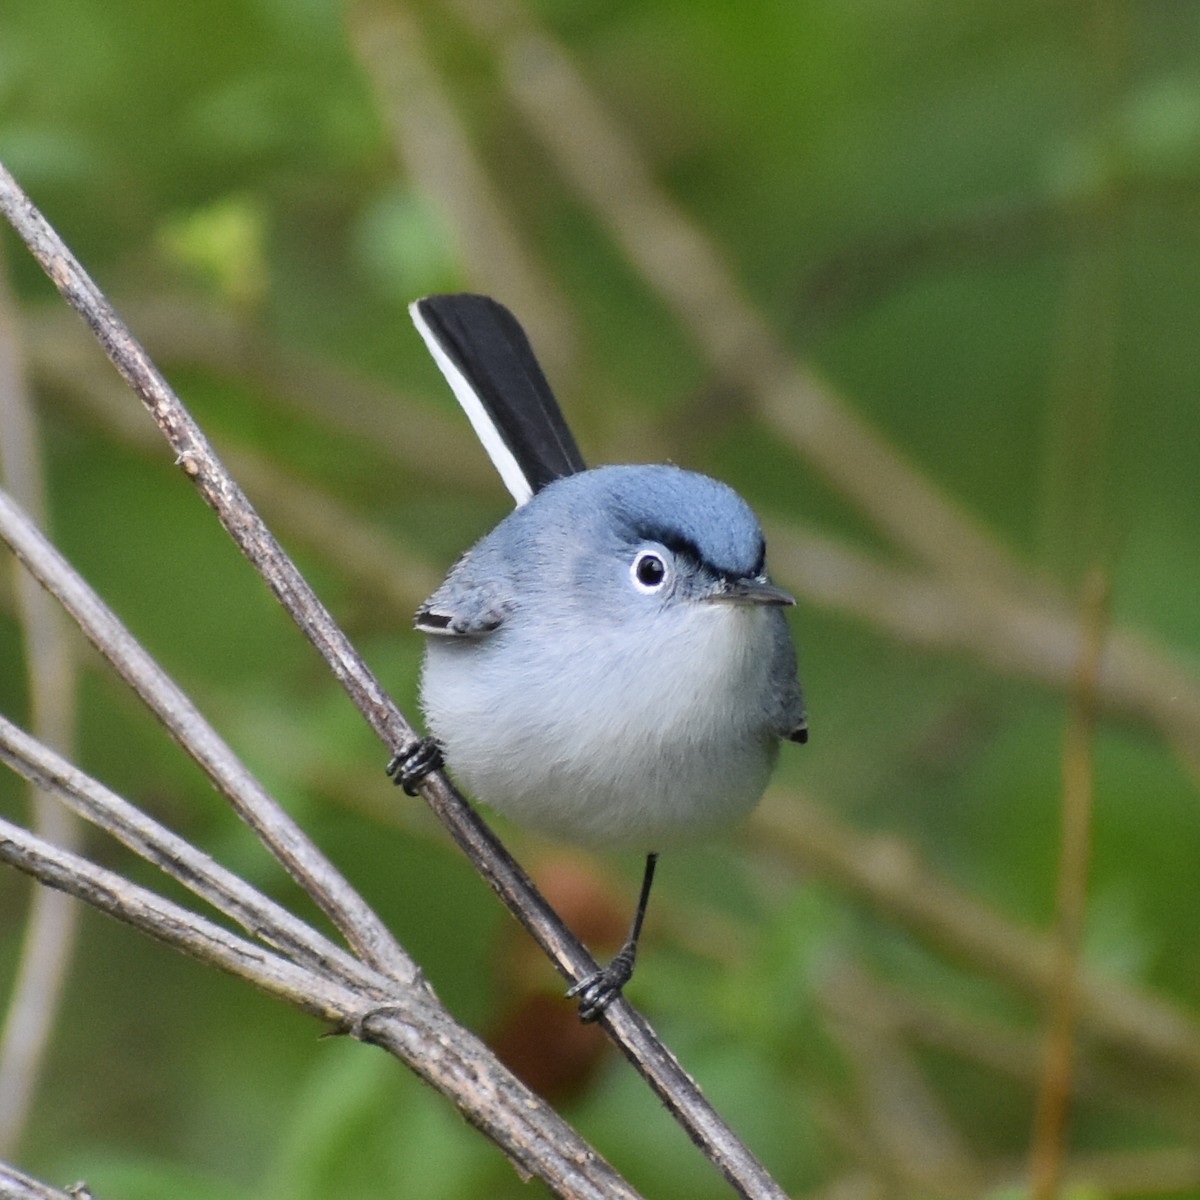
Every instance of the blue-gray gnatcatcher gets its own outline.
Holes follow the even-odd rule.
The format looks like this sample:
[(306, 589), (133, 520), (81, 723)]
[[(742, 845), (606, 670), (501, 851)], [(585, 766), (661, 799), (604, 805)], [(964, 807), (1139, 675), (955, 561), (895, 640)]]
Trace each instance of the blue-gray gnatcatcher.
[(807, 741), (807, 725), (793, 644), (781, 608), (795, 602), (766, 576), (764, 538), (752, 510), (730, 487), (708, 477), (666, 465), (586, 467), (519, 323), (506, 308), (485, 296), (451, 295), (419, 299), (410, 308), (414, 321), (517, 503), (517, 509), (458, 560), (439, 589), (417, 610), (416, 627), (428, 636), (421, 682), (422, 704), (432, 736), (389, 764), (389, 774), (408, 790), (444, 760), (457, 779), (480, 800), (530, 827), (583, 845), (635, 847), (648, 854), (641, 893), (630, 937), (610, 965), (572, 986), (583, 1020), (595, 1020), (630, 979), (659, 849), (721, 827), (754, 807), (766, 786), (781, 739)]

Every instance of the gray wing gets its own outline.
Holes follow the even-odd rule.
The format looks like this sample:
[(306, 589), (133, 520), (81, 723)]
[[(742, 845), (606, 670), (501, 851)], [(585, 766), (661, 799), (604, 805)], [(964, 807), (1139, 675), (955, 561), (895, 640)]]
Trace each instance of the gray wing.
[(785, 701), (781, 726), (781, 736), (787, 740), (802, 744), (808, 742), (808, 724), (806, 708), (800, 683), (793, 670), (791, 681), (791, 689)]
[(797, 743), (806, 743), (808, 739), (808, 724), (803, 690), (798, 675), (795, 647), (782, 611), (775, 610), (778, 614), (780, 634), (777, 638), (772, 666), (772, 693), (777, 698), (776, 727), (780, 737)]
[(413, 622), (419, 631), (432, 635), (477, 638), (491, 633), (501, 626), (512, 608), (509, 590), (503, 581), (480, 582), (469, 577), (468, 555), (458, 563), (435, 593), (418, 608)]
[(799, 715), (794, 721), (792, 729), (783, 735), (786, 739), (796, 743), (804, 744), (808, 742), (809, 737), (807, 717), (805, 712), (801, 711)]

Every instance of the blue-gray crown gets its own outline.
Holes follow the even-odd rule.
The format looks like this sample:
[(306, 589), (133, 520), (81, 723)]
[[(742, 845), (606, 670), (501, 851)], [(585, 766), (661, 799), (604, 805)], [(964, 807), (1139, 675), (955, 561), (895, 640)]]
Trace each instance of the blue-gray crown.
[(609, 465), (556, 480), (536, 500), (565, 505), (575, 519), (594, 528), (601, 525), (624, 542), (657, 541), (675, 552), (683, 551), (718, 574), (732, 578), (753, 577), (763, 573), (765, 548), (760, 525), (749, 505), (729, 486), (705, 475), (666, 465)]

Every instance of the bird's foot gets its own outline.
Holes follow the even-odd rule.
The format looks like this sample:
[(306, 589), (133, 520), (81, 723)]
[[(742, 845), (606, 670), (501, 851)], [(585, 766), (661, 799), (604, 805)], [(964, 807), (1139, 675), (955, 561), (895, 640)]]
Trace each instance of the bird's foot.
[(608, 965), (576, 982), (565, 994), (568, 999), (579, 998), (579, 1019), (585, 1023), (594, 1023), (620, 994), (632, 976), (637, 948), (632, 944), (627, 942)]
[(443, 752), (437, 742), (431, 737), (426, 736), (421, 738), (405, 750), (393, 756), (386, 768), (387, 775), (410, 796), (415, 796), (420, 782), (430, 773), (440, 769), (444, 764)]

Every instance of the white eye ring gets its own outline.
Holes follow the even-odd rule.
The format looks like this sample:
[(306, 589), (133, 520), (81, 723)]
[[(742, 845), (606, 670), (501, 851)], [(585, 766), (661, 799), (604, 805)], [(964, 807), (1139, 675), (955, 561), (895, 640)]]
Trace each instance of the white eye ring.
[(652, 550), (644, 550), (636, 556), (630, 568), (631, 579), (636, 589), (645, 594), (653, 594), (661, 591), (668, 581), (670, 573), (666, 558), (662, 553)]

